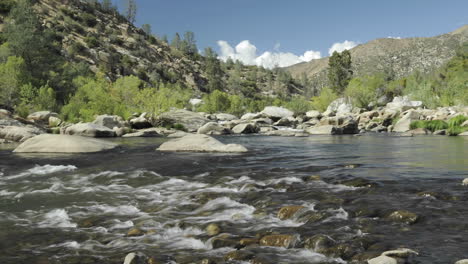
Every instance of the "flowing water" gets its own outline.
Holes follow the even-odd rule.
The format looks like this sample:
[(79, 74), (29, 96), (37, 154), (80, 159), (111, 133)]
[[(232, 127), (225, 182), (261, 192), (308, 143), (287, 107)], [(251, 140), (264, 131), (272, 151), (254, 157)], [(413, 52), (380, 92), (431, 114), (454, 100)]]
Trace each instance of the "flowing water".
[[(290, 248), (250, 246), (241, 250), (251, 252), (259, 263), (345, 263), (402, 246), (420, 252), (414, 263), (450, 263), (468, 257), (468, 188), (461, 185), (462, 178), (468, 177), (468, 141), (466, 137), (440, 137), (424, 136), (411, 138), (373, 135), (369, 136), (318, 136), (299, 138), (248, 136), (220, 137), (225, 143), (240, 143), (249, 148), (250, 152), (236, 155), (195, 153), (162, 153), (154, 150), (165, 139), (116, 139), (123, 147), (107, 153), (71, 155), (17, 155), (6, 149), (0, 150), (0, 263), (121, 263), (128, 252), (139, 252), (153, 257), (161, 263), (197, 263), (207, 258), (219, 263), (226, 263), (222, 256), (240, 247), (228, 242), (272, 234), (294, 235), (295, 244)], [(335, 248), (324, 255), (305, 248), (307, 238), (320, 234), (333, 238)], [(395, 210), (407, 210), (418, 215), (418, 222), (411, 224), (389, 220), (387, 216)], [(291, 205), (301, 205), (305, 207), (290, 219), (280, 220), (277, 216), (279, 208)], [(211, 223), (218, 224), (222, 234), (211, 238), (204, 229)], [(127, 231), (137, 227), (144, 235), (128, 236)]]

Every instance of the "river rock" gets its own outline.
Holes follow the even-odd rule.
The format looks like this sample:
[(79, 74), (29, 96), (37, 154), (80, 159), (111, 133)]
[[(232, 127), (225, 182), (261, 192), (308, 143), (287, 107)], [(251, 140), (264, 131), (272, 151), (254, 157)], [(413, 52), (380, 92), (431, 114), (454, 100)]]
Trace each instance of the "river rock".
[(43, 134), (46, 132), (45, 130), (35, 126), (27, 125), (20, 124), (20, 126), (0, 126), (0, 138), (7, 140), (18, 142), (22, 142), (28, 139), (38, 135)]
[(215, 122), (210, 122), (208, 123), (207, 123), (198, 129), (197, 133), (199, 134), (216, 135), (221, 135), (230, 134), (231, 130)]
[(410, 110), (394, 125), (393, 130), (395, 132), (406, 132), (410, 130), (410, 126), (411, 122), (419, 120), (420, 115), (419, 114), (416, 110)]
[(294, 127), (298, 123), (296, 119), (292, 117), (287, 117), (289, 118), (282, 118), (273, 124), (275, 126), (281, 126)]
[(224, 256), (224, 260), (229, 261), (246, 261), (251, 259), (255, 257), (256, 256), (252, 253), (245, 250), (235, 250), (237, 251), (232, 251), (228, 253)]
[(90, 137), (113, 137), (115, 136), (115, 132), (111, 129), (103, 126), (91, 123), (77, 123), (79, 124), (72, 125), (66, 128), (64, 134), (69, 135), (85, 136)]
[(4, 118), (11, 117), (12, 113), (11, 115), (11, 112), (5, 109), (0, 109), (0, 119)]
[(305, 208), (304, 206), (296, 205), (292, 205), (290, 206), (286, 206), (281, 208), (278, 212), (277, 217), (282, 220), (284, 220), (292, 218), (295, 213), (304, 208)]
[(98, 125), (106, 127), (110, 129), (114, 129), (115, 127), (119, 128), (124, 126), (124, 121), (120, 116), (112, 115), (98, 115), (92, 123)]
[(244, 147), (238, 144), (224, 144), (212, 137), (206, 135), (198, 134), (191, 134), (183, 137), (171, 140), (162, 144), (157, 150), (162, 151), (177, 151), (200, 152), (215, 152), (238, 153), (247, 152), (248, 150)]
[(381, 256), (368, 260), (367, 264), (400, 264), (398, 260), (397, 259), (386, 256)]
[(466, 178), (462, 181), (462, 185), (464, 186), (468, 186), (468, 178)]
[(137, 228), (133, 228), (131, 229), (127, 232), (127, 236), (132, 237), (138, 236), (142, 236), (144, 235), (144, 231), (140, 230), (142, 229)]
[(454, 263), (456, 264), (468, 264), (468, 259), (463, 259), (462, 260), (458, 260), (458, 261)]
[(152, 126), (151, 122), (145, 117), (144, 116), (140, 116), (135, 118), (130, 119), (129, 124), (130, 122), (131, 127), (135, 129), (140, 129), (151, 128)]
[(295, 113), (290, 110), (282, 107), (270, 106), (268, 106), (264, 108), (264, 109), (261, 113), (275, 121), (279, 120), (282, 118), (286, 118), (290, 117), (292, 118), (294, 114)]
[(401, 112), (407, 111), (407, 110), (415, 108), (422, 107), (422, 101), (411, 101), (407, 96), (403, 96), (401, 97), (395, 97), (392, 102), (388, 103), (386, 106), (387, 109), (395, 110)]
[(413, 255), (418, 255), (418, 252), (415, 251), (410, 249), (404, 248), (400, 248), (395, 250), (386, 251), (381, 254), (383, 256), (395, 257), (402, 258), (407, 258)]
[(399, 222), (407, 224), (413, 224), (417, 222), (419, 218), (417, 214), (404, 210), (398, 210), (393, 212), (386, 218), (388, 219), (395, 222)]
[(87, 137), (63, 135), (42, 134), (29, 139), (24, 142), (15, 149), (14, 152), (21, 153), (84, 153), (97, 152), (112, 149), (118, 146), (117, 144), (110, 142)]
[(212, 223), (208, 225), (205, 229), (206, 233), (210, 236), (214, 236), (218, 235), (221, 231), (221, 228), (216, 224)]
[(231, 121), (237, 119), (237, 117), (231, 114), (221, 113), (220, 114), (216, 114), (216, 119), (219, 121)]
[(340, 128), (332, 125), (324, 125), (322, 126), (318, 126), (312, 127), (307, 129), (306, 132), (312, 135), (333, 135), (342, 134), (342, 132)]
[[(345, 98), (338, 98), (330, 103), (326, 110), (327, 116), (335, 116), (333, 115), (339, 116), (344, 115), (348, 115), (352, 112), (353, 108), (353, 106), (349, 100)], [(325, 112), (324, 115), (325, 117)]]
[(263, 117), (262, 113), (248, 113), (244, 114), (241, 118), (241, 120), (249, 120), (261, 118)]
[(159, 131), (158, 129), (154, 128), (149, 128), (145, 129), (142, 129), (132, 133), (128, 133), (123, 135), (122, 137), (130, 138), (131, 137), (161, 137), (162, 135), (158, 133)]
[(414, 135), (427, 135), (431, 133), (429, 130), (422, 128), (416, 128), (418, 129), (414, 129), (407, 132), (410, 133)]
[(158, 116), (156, 122), (158, 126), (165, 126), (170, 125), (179, 124), (183, 125), (185, 129), (186, 129), (190, 132), (195, 132), (202, 126), (210, 121), (209, 119), (205, 118), (202, 114), (185, 110), (179, 110), (173, 110), (162, 114)]
[(49, 111), (38, 111), (40, 112), (35, 112), (29, 115), (28, 114), (27, 120), (37, 123), (45, 125), (45, 124), (49, 124), (49, 119), (50, 117), (54, 117), (58, 118), (59, 116), (57, 113)]
[(320, 116), (322, 116), (320, 112), (316, 110), (313, 110), (306, 112), (306, 117), (310, 119), (314, 119), (316, 118), (318, 119), (322, 117)]
[(461, 133), (457, 135), (459, 136), (468, 136), (468, 131), (464, 132)]
[(134, 252), (127, 254), (124, 260), (124, 263), (122, 264), (149, 264), (147, 263), (147, 259), (143, 254), (137, 253), (132, 253)]
[(257, 125), (249, 123), (244, 123), (242, 124), (236, 125), (232, 130), (233, 133), (238, 134), (243, 134), (258, 133), (260, 129), (259, 128)]
[(308, 249), (319, 253), (323, 253), (324, 252), (329, 248), (334, 246), (336, 242), (330, 237), (326, 235), (318, 234), (311, 237), (305, 239), (304, 243), (304, 247)]
[(48, 126), (52, 128), (55, 127), (57, 127), (61, 125), (63, 121), (58, 117), (52, 116), (50, 116), (48, 120)]
[(258, 243), (262, 246), (281, 247), (286, 248), (290, 248), (294, 247), (298, 239), (297, 236), (293, 235), (269, 235), (262, 237)]

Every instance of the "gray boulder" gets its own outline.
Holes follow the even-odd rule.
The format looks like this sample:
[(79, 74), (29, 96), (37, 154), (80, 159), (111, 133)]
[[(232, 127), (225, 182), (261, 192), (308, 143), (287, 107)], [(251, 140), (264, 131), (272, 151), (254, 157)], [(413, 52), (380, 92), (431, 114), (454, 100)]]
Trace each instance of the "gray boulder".
[(342, 132), (340, 128), (336, 126), (332, 125), (321, 125), (323, 126), (318, 126), (312, 127), (307, 129), (306, 132), (312, 135), (333, 135), (342, 134)]
[(320, 112), (315, 110), (311, 110), (311, 111), (306, 112), (306, 117), (310, 119), (314, 119), (316, 118), (318, 119), (322, 117), (320, 116), (322, 116)]
[(4, 118), (11, 117), (11, 115), (12, 115), (10, 111), (4, 109), (0, 109), (0, 119)]
[(24, 142), (15, 149), (14, 152), (19, 153), (84, 153), (97, 152), (112, 149), (118, 146), (117, 144), (87, 137), (63, 135), (42, 134), (29, 139)]
[(289, 117), (287, 118), (282, 118), (273, 124), (275, 126), (286, 126), (291, 127), (296, 126), (298, 122), (297, 121), (295, 118)]
[(161, 137), (162, 135), (160, 134), (158, 129), (154, 128), (150, 128), (146, 129), (138, 130), (137, 132), (124, 134), (122, 137), (128, 138), (133, 137)]
[(279, 120), (282, 118), (286, 118), (291, 117), (291, 119), (294, 115), (294, 114), (291, 110), (281, 107), (272, 106), (268, 106), (264, 108), (264, 109), (261, 113), (266, 116), (270, 118), (275, 121)]
[(230, 134), (231, 130), (215, 122), (210, 122), (208, 123), (207, 123), (198, 129), (197, 133), (199, 134), (216, 135), (221, 135)]
[(162, 151), (172, 151), (195, 152), (217, 152), (236, 153), (247, 152), (246, 148), (238, 144), (224, 144), (212, 137), (206, 135), (198, 134), (191, 134), (185, 136), (181, 138), (171, 140), (162, 144), (157, 150)]
[(371, 264), (400, 264), (399, 260), (396, 259), (391, 257), (385, 256), (378, 256), (380, 257), (373, 258), (367, 261), (369, 262), (366, 263)]
[(468, 131), (458, 134), (458, 136), (468, 136)]
[(224, 113), (219, 113), (221, 114), (216, 114), (216, 119), (219, 121), (231, 121), (237, 119), (237, 117), (233, 115)]
[(244, 123), (242, 124), (236, 125), (232, 130), (233, 133), (238, 134), (245, 134), (258, 133), (260, 129), (259, 128), (257, 125), (249, 123)]
[(395, 110), (401, 112), (407, 111), (407, 110), (416, 108), (421, 107), (423, 105), (421, 101), (411, 101), (407, 96), (404, 96), (400, 97), (395, 97), (392, 102), (388, 103), (386, 106), (387, 109)]
[(249, 120), (261, 118), (263, 117), (263, 114), (261, 113), (248, 113), (244, 114), (241, 118), (241, 120)]
[(420, 115), (419, 114), (416, 110), (410, 110), (394, 125), (393, 130), (395, 132), (406, 132), (410, 130), (410, 126), (411, 122), (419, 120)]
[(96, 117), (96, 119), (91, 123), (98, 125), (106, 127), (110, 129), (119, 128), (124, 126), (124, 121), (120, 116), (112, 115), (100, 115)]
[(458, 260), (458, 261), (454, 263), (456, 264), (468, 264), (468, 259), (463, 259), (462, 260)]
[(137, 129), (143, 129), (152, 127), (152, 125), (150, 121), (144, 116), (138, 116), (140, 117), (136, 117), (129, 120), (131, 121), (129, 121), (132, 128)]
[(327, 108), (326, 112), (328, 113), (328, 116), (333, 116), (333, 114), (338, 116), (343, 115), (349, 115), (353, 110), (353, 106), (349, 100), (345, 98), (339, 98), (330, 103), (330, 104)]
[(32, 122), (44, 125), (48, 125), (49, 123), (49, 118), (52, 117), (59, 118), (59, 116), (57, 113), (49, 111), (41, 111), (33, 113), (29, 115), (28, 114), (27, 120), (32, 121)]
[(180, 124), (184, 126), (189, 132), (194, 132), (196, 131), (205, 124), (209, 122), (210, 120), (206, 118), (202, 115), (198, 113), (185, 110), (173, 110), (162, 114), (158, 116), (157, 121), (156, 119), (157, 126), (165, 126), (169, 125)]
[[(0, 138), (7, 140), (18, 142), (22, 142), (28, 139), (38, 135), (46, 133), (46, 131), (45, 130), (38, 127), (33, 126), (29, 125), (24, 125), (20, 123), (20, 124), (13, 126), (1, 126), (0, 124)], [(16, 125), (16, 122), (12, 122), (15, 123)]]
[(114, 137), (115, 135), (115, 131), (106, 127), (99, 125), (91, 123), (78, 123), (65, 128), (65, 130), (64, 134), (69, 135), (73, 135), (91, 137)]

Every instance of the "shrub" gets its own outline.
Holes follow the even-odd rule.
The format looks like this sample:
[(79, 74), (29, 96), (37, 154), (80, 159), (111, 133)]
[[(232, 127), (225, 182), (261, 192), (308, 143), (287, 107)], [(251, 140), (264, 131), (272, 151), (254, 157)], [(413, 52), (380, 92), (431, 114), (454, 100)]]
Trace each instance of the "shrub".
[(223, 112), (227, 112), (230, 108), (230, 102), (228, 94), (224, 92), (217, 90), (203, 97), (203, 102), (204, 102), (200, 108), (197, 110), (209, 113)]
[(448, 124), (445, 122), (441, 120), (423, 121), (419, 120), (421, 121), (415, 121), (411, 122), (410, 127), (412, 129), (423, 128), (429, 130), (433, 132), (439, 130), (446, 129), (448, 128)]
[(363, 108), (367, 108), (370, 103), (376, 101), (377, 93), (378, 89), (384, 88), (385, 82), (384, 78), (380, 75), (373, 75), (371, 76), (366, 76), (352, 79), (349, 84), (345, 90), (345, 95), (351, 98), (351, 99), (356, 106)]
[(338, 98), (338, 97), (330, 88), (326, 87), (324, 87), (321, 92), (319, 96), (316, 96), (312, 98), (312, 104), (313, 108), (322, 112), (326, 110), (330, 103)]
[(448, 126), (451, 127), (461, 126), (467, 119), (468, 121), (468, 117), (463, 115), (458, 115), (452, 118), (448, 121)]
[(293, 97), (290, 101), (285, 103), (284, 106), (285, 107), (290, 110), (291, 110), (297, 115), (305, 114), (305, 113), (313, 108), (312, 103), (304, 98), (305, 97), (301, 97), (297, 96), (298, 97)]
[(82, 13), (81, 18), (81, 19), (88, 27), (92, 27), (96, 26), (97, 22), (96, 17), (94, 15), (87, 13)]
[(95, 48), (99, 46), (100, 46), (100, 42), (99, 41), (96, 37), (92, 36), (89, 36), (84, 39), (84, 40), (86, 44), (87, 44), (89, 48)]
[(2, 0), (0, 3), (0, 13), (9, 13), (12, 8), (16, 5), (16, 2), (13, 0)]

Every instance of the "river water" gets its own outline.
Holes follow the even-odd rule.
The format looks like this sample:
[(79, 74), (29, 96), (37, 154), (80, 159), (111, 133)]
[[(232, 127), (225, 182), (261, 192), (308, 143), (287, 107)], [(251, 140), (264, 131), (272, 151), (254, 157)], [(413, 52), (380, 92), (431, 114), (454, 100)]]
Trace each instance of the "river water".
[[(462, 179), (468, 176), (468, 138), (435, 136), (403, 137), (373, 135), (369, 136), (315, 136), (300, 138), (249, 136), (221, 137), (222, 142), (243, 144), (250, 150), (247, 154), (162, 153), (154, 150), (166, 139), (113, 139), (123, 146), (107, 153), (68, 155), (16, 155), (7, 147), (0, 150), (0, 264), (42, 263), (122, 263), (126, 253), (137, 252), (154, 258), (152, 263), (198, 263), (205, 258), (218, 263), (249, 263), (224, 260), (224, 256), (240, 246), (229, 242), (275, 234), (293, 235), (295, 242), (289, 249), (254, 245), (242, 249), (259, 263), (343, 263), (378, 255), (383, 251), (403, 247), (419, 252), (413, 263), (452, 263), (459, 259), (468, 258), (468, 188), (461, 185)], [(316, 235), (326, 235), (332, 240), (334, 248), (321, 255), (306, 245), (307, 238)], [(407, 210), (419, 216), (415, 224), (392, 220), (387, 216), (397, 210)], [(281, 220), (276, 216), (281, 206), (302, 205), (302, 209), (290, 219)], [(222, 230), (217, 237), (209, 236), (204, 228), (213, 222)], [(145, 233), (137, 236), (126, 235), (133, 227)]]

